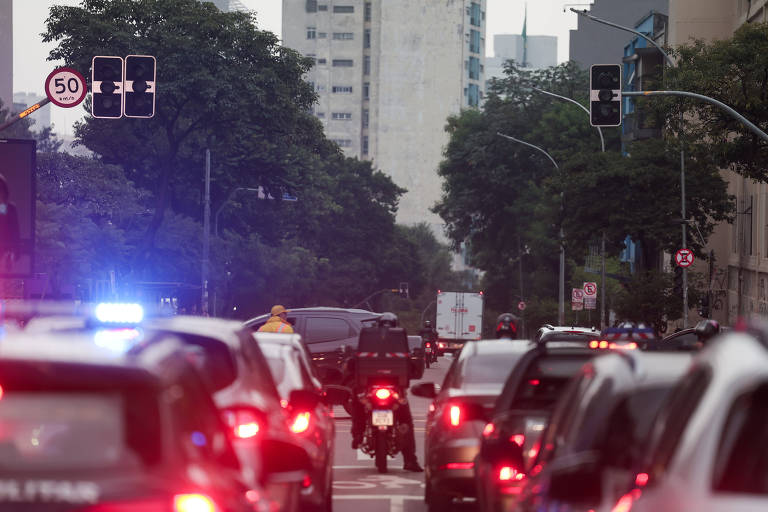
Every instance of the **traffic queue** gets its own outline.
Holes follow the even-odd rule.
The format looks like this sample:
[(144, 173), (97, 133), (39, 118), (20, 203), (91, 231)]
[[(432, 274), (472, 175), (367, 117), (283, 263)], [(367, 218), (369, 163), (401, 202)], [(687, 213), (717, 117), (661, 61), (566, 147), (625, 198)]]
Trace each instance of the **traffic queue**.
[[(482, 512), (551, 510), (623, 512), (681, 510), (732, 511), (765, 510), (768, 505), (768, 322), (744, 322), (724, 333), (715, 322), (704, 320), (694, 329), (659, 340), (652, 328), (626, 323), (602, 331), (589, 327), (543, 325), (531, 340), (519, 339), (515, 315), (500, 315), (495, 339), (467, 341), (451, 358), (442, 383), (418, 380), (438, 356), (440, 340), (431, 327), (411, 337), (393, 314), (335, 308), (288, 309), (276, 305), (269, 314), (245, 322), (205, 317), (148, 315), (136, 304), (67, 305), (4, 304), (0, 350), (0, 510), (119, 512), (331, 511), (333, 507), (333, 461), (336, 432), (333, 405), (343, 406), (351, 415), (352, 447), (371, 457), (378, 472), (388, 473), (393, 456), (403, 454), (403, 471), (424, 474), (424, 500), (429, 511), (449, 510), (460, 502), (470, 502)], [(428, 399), (423, 469), (418, 460), (409, 395)]]

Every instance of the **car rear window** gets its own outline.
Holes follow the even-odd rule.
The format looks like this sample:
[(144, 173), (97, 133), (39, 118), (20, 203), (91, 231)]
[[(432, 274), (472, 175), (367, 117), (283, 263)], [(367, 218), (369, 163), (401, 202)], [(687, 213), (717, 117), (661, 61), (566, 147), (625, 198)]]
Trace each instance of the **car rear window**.
[(297, 367), (296, 361), (291, 353), (291, 348), (275, 344), (263, 343), (261, 347), (266, 359), (281, 398), (288, 398), (291, 391), (303, 388), (301, 369)]
[(187, 333), (169, 332), (185, 344), (185, 352), (189, 360), (199, 369), (211, 391), (215, 392), (229, 386), (237, 377), (237, 366), (231, 349), (227, 344), (216, 339)]
[(515, 396), (511, 404), (511, 409), (551, 409), (564, 390), (570, 379), (578, 373), (580, 369), (589, 358), (588, 354), (580, 357), (576, 356), (565, 357), (551, 356), (537, 357), (528, 367), (516, 391)]
[(22, 471), (91, 470), (127, 469), (153, 465), (159, 461), (161, 453), (159, 416), (157, 402), (153, 393), (134, 391), (80, 392), (6, 391), (0, 400), (0, 470)]
[(462, 366), (453, 378), (452, 387), (459, 388), (466, 385), (491, 384), (496, 384), (501, 390), (509, 373), (524, 352), (518, 352), (516, 353), (504, 353), (478, 354), (472, 357), (466, 359)]

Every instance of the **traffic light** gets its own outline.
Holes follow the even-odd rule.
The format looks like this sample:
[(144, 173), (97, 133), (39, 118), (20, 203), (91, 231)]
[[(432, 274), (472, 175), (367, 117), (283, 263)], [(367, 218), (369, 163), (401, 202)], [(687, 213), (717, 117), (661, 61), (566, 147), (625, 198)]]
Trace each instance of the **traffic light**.
[(92, 97), (92, 115), (96, 118), (120, 118), (123, 114), (123, 58), (114, 56), (95, 56), (92, 60), (92, 79), (91, 83)]
[(699, 301), (699, 305), (698, 312), (701, 317), (705, 318), (709, 318), (710, 314), (709, 295), (707, 294), (701, 297)]
[(125, 60), (125, 117), (150, 118), (154, 116), (155, 104), (155, 95), (156, 61), (154, 56), (134, 55), (128, 55)]
[(408, 283), (406, 282), (401, 282), (399, 288), (399, 293), (400, 297), (405, 298), (409, 298), (409, 292)]
[(674, 273), (674, 280), (673, 293), (677, 296), (681, 296), (683, 289), (683, 271), (682, 267), (675, 266)]
[(592, 65), (590, 69), (590, 122), (592, 126), (620, 126), (622, 119), (621, 96), (621, 77), (622, 69), (620, 65)]

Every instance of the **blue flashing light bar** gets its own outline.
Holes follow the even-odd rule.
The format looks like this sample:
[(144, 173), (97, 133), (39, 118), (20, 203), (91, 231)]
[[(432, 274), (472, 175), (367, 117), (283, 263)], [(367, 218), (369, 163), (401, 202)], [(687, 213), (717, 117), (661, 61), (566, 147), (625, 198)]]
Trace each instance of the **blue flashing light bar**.
[(96, 306), (94, 313), (97, 321), (103, 324), (117, 324), (124, 325), (140, 323), (144, 317), (144, 311), (141, 305), (128, 303), (101, 303)]

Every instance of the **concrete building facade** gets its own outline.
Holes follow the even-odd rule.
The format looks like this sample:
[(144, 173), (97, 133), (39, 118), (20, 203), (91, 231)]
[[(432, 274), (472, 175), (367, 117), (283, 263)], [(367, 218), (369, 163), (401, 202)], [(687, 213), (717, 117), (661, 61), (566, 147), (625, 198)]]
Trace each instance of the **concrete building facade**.
[(448, 137), (444, 130), (446, 119), (464, 108), (477, 108), (482, 100), (485, 87), (485, 0), (300, 0), (283, 0), (283, 44), (313, 58), (316, 64), (307, 76), (319, 97), (314, 113), (323, 124), (328, 138), (336, 142), (348, 156), (371, 160), (375, 167), (390, 175), (398, 185), (409, 190), (401, 199), (397, 221), (408, 224), (427, 221), (438, 233), (442, 231), (442, 221), (428, 210), (440, 198), (441, 186), (436, 172)]
[[(570, 31), (569, 51), (570, 59), (577, 62), (582, 68), (588, 68), (594, 64), (619, 64), (622, 60), (624, 48), (628, 39), (626, 32), (607, 26), (579, 16), (577, 28)], [(596, 0), (588, 11), (595, 16), (628, 27), (633, 27), (652, 10), (667, 15), (668, 15), (670, 0)]]
[(0, 0), (0, 100), (2, 100), (3, 107), (12, 111), (13, 95), (13, 15), (12, 4), (13, 0)]
[[(505, 62), (512, 58), (519, 66), (523, 65), (524, 45), (523, 35), (513, 34), (496, 34), (494, 38), (494, 57), (486, 57), (486, 79), (499, 78), (504, 78), (503, 67)], [(557, 36), (527, 36), (527, 67), (533, 69), (542, 69), (557, 65)]]
[[(694, 263), (694, 270), (708, 276), (713, 298), (711, 308), (713, 318), (726, 325), (733, 325), (739, 317), (754, 314), (768, 315), (768, 186), (745, 178), (725, 169), (722, 174), (729, 184), (729, 193), (736, 197), (737, 214), (734, 224), (725, 223), (718, 225), (707, 246), (707, 251), (714, 255), (713, 263), (705, 261)], [(675, 46), (687, 43), (694, 37), (708, 41), (728, 39), (742, 24), (756, 22), (768, 22), (768, 0), (670, 0), (669, 19), (670, 45)], [(690, 320), (697, 320), (695, 309), (690, 316)]]

